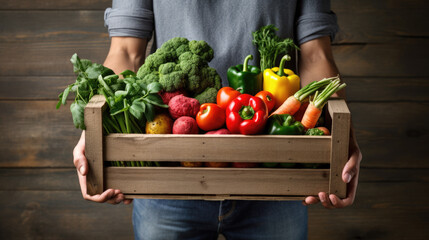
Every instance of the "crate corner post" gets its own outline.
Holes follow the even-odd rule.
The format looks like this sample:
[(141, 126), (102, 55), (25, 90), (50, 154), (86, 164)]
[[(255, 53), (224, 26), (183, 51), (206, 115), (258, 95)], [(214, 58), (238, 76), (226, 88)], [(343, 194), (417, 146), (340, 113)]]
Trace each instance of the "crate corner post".
[(104, 191), (103, 156), (103, 136), (102, 115), (106, 105), (105, 97), (101, 95), (96, 95), (91, 98), (84, 111), (86, 129), (85, 132), (85, 154), (88, 161), (87, 188), (87, 193), (90, 195), (100, 194)]
[(347, 185), (342, 179), (342, 172), (345, 165), (348, 160), (349, 147), (350, 125), (350, 112), (344, 99), (338, 99), (336, 100), (330, 100), (328, 103), (328, 109), (332, 119), (332, 133), (331, 150), (332, 148), (331, 157), (330, 177), (329, 188), (329, 193), (337, 195), (340, 198), (345, 198), (347, 193)]

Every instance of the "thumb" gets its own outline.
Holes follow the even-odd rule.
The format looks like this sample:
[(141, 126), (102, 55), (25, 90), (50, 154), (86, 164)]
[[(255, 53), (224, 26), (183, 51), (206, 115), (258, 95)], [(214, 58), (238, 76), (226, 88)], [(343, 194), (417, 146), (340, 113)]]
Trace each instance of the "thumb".
[(76, 168), (81, 175), (84, 176), (87, 174), (88, 170), (88, 164), (87, 160), (85, 156), (85, 147), (84, 142), (82, 145), (82, 141), (79, 141), (79, 142), (74, 149), (73, 154), (73, 161)]
[(342, 175), (342, 178), (345, 183), (349, 183), (358, 172), (358, 158), (354, 155), (356, 154), (352, 154), (349, 160), (344, 167)]
[(79, 173), (83, 176), (85, 176), (87, 174), (88, 170), (88, 165), (87, 160), (84, 154), (82, 153), (77, 153), (79, 154), (74, 154), (74, 164)]

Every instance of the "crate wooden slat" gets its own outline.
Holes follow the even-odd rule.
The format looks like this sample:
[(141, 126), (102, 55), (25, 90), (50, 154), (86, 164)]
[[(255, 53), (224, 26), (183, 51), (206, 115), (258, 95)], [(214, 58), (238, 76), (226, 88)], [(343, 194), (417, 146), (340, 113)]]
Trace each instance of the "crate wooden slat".
[[(332, 120), (332, 136), (283, 136), (261, 135), (252, 136), (236, 135), (184, 135), (162, 134), (116, 134), (102, 135), (102, 113), (107, 106), (103, 97), (96, 96), (85, 109), (86, 137), (86, 149), (90, 170), (87, 180), (88, 192), (94, 194), (109, 188), (120, 189), (129, 198), (197, 199), (214, 200), (224, 199), (259, 200), (297, 200), (309, 195), (316, 195), (321, 191), (334, 193), (343, 198), (346, 194), (346, 185), (341, 179), (341, 172), (347, 160), (350, 119), (350, 113), (344, 100), (332, 100), (328, 102), (328, 111)], [(298, 163), (329, 163), (330, 169), (294, 169), (250, 168), (243, 169), (235, 168), (196, 168), (174, 167), (105, 167), (107, 161), (159, 161), (240, 162), (275, 162)]]
[(298, 162), (307, 163), (330, 163), (330, 158), (331, 136), (285, 136), (263, 135), (252, 136), (238, 135), (205, 135), (199, 134), (195, 135), (149, 134), (111, 134), (105, 137), (105, 161), (173, 161), (195, 161), (199, 162), (204, 161), (231, 162), (261, 162), (261, 159), (266, 162)]
[(203, 194), (214, 195), (218, 194), (245, 195), (308, 195), (312, 194), (319, 189), (327, 189), (329, 182), (329, 169), (250, 169), (228, 168), (224, 169), (218, 168), (196, 168), (174, 167), (136, 167), (132, 168), (116, 167), (108, 167), (105, 172), (106, 182), (106, 188), (120, 189), (126, 193), (157, 194)]
[(102, 114), (106, 106), (105, 99), (103, 95), (97, 95), (92, 97), (90, 102), (86, 106), (84, 111), (85, 117), (85, 124), (86, 128), (85, 135), (85, 154), (88, 161), (88, 166), (90, 170), (87, 176), (87, 193), (91, 195), (102, 192), (104, 188), (103, 175), (103, 128), (101, 123), (102, 121)]

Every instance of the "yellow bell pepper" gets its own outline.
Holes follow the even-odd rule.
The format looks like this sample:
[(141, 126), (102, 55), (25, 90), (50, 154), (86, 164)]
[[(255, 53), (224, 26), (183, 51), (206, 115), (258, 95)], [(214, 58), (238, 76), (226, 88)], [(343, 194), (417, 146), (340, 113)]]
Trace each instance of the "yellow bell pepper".
[(275, 105), (274, 109), (276, 109), (290, 96), (294, 94), (299, 90), (300, 86), (300, 80), (299, 76), (295, 74), (292, 70), (284, 68), (285, 61), (290, 59), (290, 55), (285, 55), (281, 60), (279, 67), (275, 67), (271, 69), (266, 69), (263, 74), (263, 89), (272, 93), (275, 99)]

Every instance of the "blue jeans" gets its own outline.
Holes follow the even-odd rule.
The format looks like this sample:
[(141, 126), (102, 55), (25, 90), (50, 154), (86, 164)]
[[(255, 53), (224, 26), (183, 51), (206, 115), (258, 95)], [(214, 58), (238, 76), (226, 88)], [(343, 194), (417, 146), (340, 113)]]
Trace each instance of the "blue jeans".
[(135, 239), (142, 240), (173, 240), (177, 239), (182, 240), (192, 239), (217, 240), (219, 232), (223, 234), (227, 240), (240, 240), (267, 239), (271, 240), (280, 239), (291, 239), (295, 240), (302, 239), (307, 239), (307, 208), (299, 201), (208, 201), (186, 200), (162, 200), (134, 199), (133, 222)]

